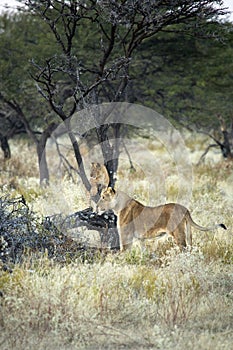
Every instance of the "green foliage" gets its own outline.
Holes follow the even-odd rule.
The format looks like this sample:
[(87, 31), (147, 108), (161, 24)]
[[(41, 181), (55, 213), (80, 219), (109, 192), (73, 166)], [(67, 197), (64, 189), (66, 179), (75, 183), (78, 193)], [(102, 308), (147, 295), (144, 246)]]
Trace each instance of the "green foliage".
[[(1, 107), (3, 111), (8, 108), (13, 106), (7, 105), (5, 101), (18, 105), (26, 117), (31, 127), (37, 129), (44, 124), (44, 118), (49, 112), (48, 106), (42, 102), (42, 98), (38, 93), (31, 77), (32, 67), (31, 61), (36, 60), (39, 64), (41, 61), (50, 57), (56, 53), (56, 46), (50, 33), (49, 33), (45, 24), (29, 14), (24, 13), (8, 14), (7, 13), (0, 16), (0, 47), (1, 53), (0, 62), (1, 80), (0, 85), (1, 93), (0, 97)], [(10, 116), (14, 113), (14, 128), (17, 124), (18, 119), (16, 111), (12, 107)]]
[(165, 116), (171, 119), (189, 127), (195, 126), (210, 129), (219, 127), (219, 122), (216, 117), (220, 113), (227, 122), (231, 119), (232, 83), (232, 75), (228, 73), (232, 70), (233, 54), (232, 44), (233, 36), (232, 23), (214, 23), (211, 28), (217, 33), (215, 38), (201, 39), (197, 36), (195, 30), (191, 36), (184, 35), (181, 28), (173, 33), (161, 33), (154, 37), (145, 41), (139, 49), (132, 65), (134, 78), (132, 87), (131, 98), (145, 104), (150, 107), (155, 109)]
[[(232, 23), (222, 23), (214, 21), (218, 12), (211, 1), (205, 2), (197, 1), (195, 8), (184, 2), (191, 14), (185, 18), (185, 14), (177, 15), (181, 8), (173, 2), (164, 4), (142, 2), (123, 2), (118, 7), (115, 1), (103, 2), (86, 1), (85, 5), (67, 1), (40, 2), (30, 0), (28, 11), (9, 14), (1, 14), (0, 19), (0, 71), (2, 72), (0, 86), (0, 100), (2, 128), (11, 137), (15, 135), (15, 129), (33, 134), (33, 141), (38, 142), (38, 135), (54, 120), (58, 121), (57, 114), (63, 119), (90, 103), (124, 100), (135, 101), (153, 108), (176, 123), (190, 127), (217, 128), (219, 123), (215, 116), (220, 113), (228, 122), (231, 117), (232, 85), (232, 77), (229, 73), (232, 69)], [(210, 40), (199, 39), (201, 35), (213, 36)], [(19, 118), (22, 113), (20, 129), (16, 124)], [(156, 24), (159, 17), (161, 21), (161, 27)], [(167, 23), (166, 10), (170, 15)], [(201, 10), (202, 19), (198, 16)], [(212, 39), (217, 32), (216, 39)], [(12, 123), (7, 123), (13, 118)]]
[[(20, 102), (20, 97), (22, 98), (26, 91), (33, 89), (33, 82), (30, 76), (31, 60), (35, 60), (39, 61), (46, 59), (55, 54), (55, 46), (53, 42), (51, 34), (47, 30), (45, 24), (29, 14), (23, 13), (16, 13), (18, 14), (11, 15), (5, 14), (1, 16), (1, 28), (0, 41), (1, 55), (0, 62), (2, 75), (1, 84), (1, 92), (4, 91), (4, 94), (10, 99), (16, 99)], [(36, 94), (32, 92), (34, 97)]]

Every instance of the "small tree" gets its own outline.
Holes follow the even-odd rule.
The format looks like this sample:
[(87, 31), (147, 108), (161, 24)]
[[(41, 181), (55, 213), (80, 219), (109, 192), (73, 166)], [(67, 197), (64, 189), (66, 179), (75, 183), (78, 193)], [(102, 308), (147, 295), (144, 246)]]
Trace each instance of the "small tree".
[(45, 30), (45, 24), (34, 19), (30, 14), (24, 13), (16, 13), (12, 14), (2, 14), (0, 24), (0, 47), (1, 51), (0, 64), (1, 75), (0, 86), (0, 124), (1, 144), (6, 158), (10, 156), (10, 150), (7, 141), (15, 136), (19, 134), (26, 134), (36, 146), (40, 173), (40, 183), (48, 182), (49, 176), (45, 153), (44, 151), (47, 139), (51, 136), (52, 131), (56, 128), (56, 119), (53, 117), (46, 121), (46, 116), (51, 113), (47, 105), (42, 103), (42, 99), (35, 90), (34, 82), (31, 78), (29, 72), (31, 65), (29, 60), (35, 57), (39, 60), (42, 56), (44, 60), (46, 53), (52, 55), (55, 51), (52, 46), (48, 48), (48, 44), (51, 40)]
[(207, 132), (201, 132), (209, 136), (214, 142), (214, 143), (209, 144), (199, 160), (198, 165), (202, 162), (207, 154), (211, 148), (216, 147), (214, 148), (219, 148), (221, 152), (224, 159), (229, 161), (233, 161), (233, 119), (231, 122), (228, 129), (225, 121), (220, 114), (219, 116), (218, 114), (217, 118), (219, 122), (220, 130), (220, 132), (213, 134), (215, 133)]
[(10, 158), (11, 158), (11, 151), (10, 146), (8, 141), (13, 137), (18, 134), (24, 133), (25, 131), (23, 124), (18, 121), (17, 117), (13, 112), (7, 105), (1, 104), (0, 121), (0, 145), (4, 154), (4, 159), (6, 160)]
[[(162, 31), (183, 31), (188, 32), (195, 27), (197, 34), (202, 35), (205, 29), (211, 24), (211, 20), (225, 12), (223, 8), (218, 8), (214, 5), (222, 5), (223, 1), (199, 0), (192, 1), (188, 0), (148, 1), (117, 0), (102, 1), (89, 0), (85, 1), (61, 0), (48, 0), (40, 1), (28, 0), (26, 4), (33, 15), (37, 15), (46, 22), (58, 45), (58, 54), (48, 59), (42, 64), (34, 63), (35, 70), (33, 76), (39, 91), (48, 102), (52, 109), (67, 126), (68, 134), (72, 143), (79, 168), (80, 175), (85, 186), (89, 191), (90, 185), (86, 175), (81, 154), (77, 140), (69, 125), (71, 116), (76, 112), (86, 107), (90, 104), (98, 104), (105, 101), (114, 102), (122, 101), (127, 99), (127, 88), (130, 77), (130, 65), (135, 52), (142, 42)], [(104, 161), (109, 173), (111, 186), (115, 185), (115, 175), (118, 167), (119, 147), (119, 142), (110, 143), (110, 134), (117, 139), (121, 136), (122, 125), (118, 123), (109, 125), (102, 117), (101, 121), (96, 113), (96, 134), (101, 146)], [(89, 60), (84, 58), (83, 50), (88, 51)]]

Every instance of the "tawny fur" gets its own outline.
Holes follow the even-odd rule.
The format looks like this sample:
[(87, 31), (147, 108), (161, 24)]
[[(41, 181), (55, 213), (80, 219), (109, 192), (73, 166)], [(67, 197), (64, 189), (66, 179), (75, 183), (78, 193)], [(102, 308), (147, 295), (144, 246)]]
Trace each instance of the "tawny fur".
[(192, 239), (191, 226), (192, 226), (199, 230), (204, 231), (212, 230), (218, 227), (226, 228), (223, 224), (215, 225), (211, 227), (203, 227), (195, 223), (191, 217), (189, 210), (180, 204), (171, 203), (154, 207), (148, 207), (130, 197), (125, 193), (120, 191), (118, 192), (109, 187), (102, 191), (100, 200), (97, 204), (97, 211), (101, 212), (112, 209), (117, 216), (117, 220), (120, 242), (120, 249), (124, 250), (131, 247), (134, 239), (143, 240), (149, 238), (159, 238), (163, 232), (172, 236), (179, 247), (182, 250), (188, 246), (192, 247)]
[(110, 179), (106, 168), (105, 165), (96, 162), (92, 162), (94, 163), (91, 163), (90, 176), (90, 180), (91, 188), (90, 192), (91, 202), (91, 207), (92, 205), (94, 212), (96, 209), (96, 202), (99, 198), (102, 191), (108, 187)]

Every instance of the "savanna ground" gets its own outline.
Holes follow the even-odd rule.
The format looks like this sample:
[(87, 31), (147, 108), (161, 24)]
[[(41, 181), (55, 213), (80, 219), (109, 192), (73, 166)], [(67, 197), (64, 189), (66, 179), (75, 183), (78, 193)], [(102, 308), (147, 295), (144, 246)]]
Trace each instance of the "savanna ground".
[[(81, 257), (77, 254), (62, 260), (50, 258), (47, 251), (27, 250), (23, 259), (5, 269), (2, 263), (0, 273), (0, 349), (181, 349), (231, 349), (233, 342), (233, 239), (232, 224), (233, 194), (232, 182), (233, 178), (232, 165), (223, 161), (217, 151), (210, 154), (203, 165), (195, 165), (209, 141), (193, 135), (185, 135), (185, 141), (192, 165), (193, 177), (190, 184), (191, 192), (186, 197), (181, 195), (182, 187), (177, 188), (179, 173), (175, 171), (176, 165), (169, 157), (164, 147), (147, 139), (139, 142), (143, 147), (133, 144), (128, 148), (136, 146), (137, 157), (144, 157), (144, 161), (148, 161), (148, 170), (135, 161), (136, 172), (130, 170), (127, 158), (122, 157), (117, 188), (120, 187), (146, 204), (156, 205), (164, 201), (176, 201), (178, 197), (185, 199), (195, 221), (203, 226), (222, 222), (228, 227), (228, 231), (218, 230), (206, 233), (193, 230), (193, 252), (181, 253), (169, 242), (155, 250), (149, 248), (142, 251), (136, 247), (124, 253), (98, 249), (98, 236), (91, 232), (84, 234), (96, 236), (89, 240), (96, 250), (92, 259)], [(51, 215), (62, 212), (67, 214), (89, 207), (89, 200), (80, 183), (74, 184), (68, 173), (62, 170), (53, 147), (48, 150), (51, 172), (51, 187), (44, 189), (39, 188), (36, 156), (34, 147), (20, 140), (11, 144), (12, 148), (12, 159), (4, 164), (1, 158), (1, 196), (16, 197), (23, 195), (30, 208), (39, 216)], [(64, 232), (75, 240), (81, 234), (74, 232)], [(61, 178), (55, 179), (59, 173)], [(69, 156), (72, 163), (72, 153)], [(148, 184), (153, 179), (154, 183)]]

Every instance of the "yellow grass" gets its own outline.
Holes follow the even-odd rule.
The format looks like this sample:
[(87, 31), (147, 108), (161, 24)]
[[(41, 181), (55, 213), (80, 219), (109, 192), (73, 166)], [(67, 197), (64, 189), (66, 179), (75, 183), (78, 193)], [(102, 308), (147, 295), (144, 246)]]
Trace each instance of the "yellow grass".
[[(205, 233), (193, 230), (194, 249), (191, 253), (181, 253), (169, 242), (155, 250), (146, 249), (142, 251), (136, 247), (124, 253), (115, 252), (99, 253), (99, 257), (89, 262), (75, 261), (60, 264), (48, 258), (46, 254), (30, 253), (21, 264), (12, 267), (12, 271), (5, 271), (4, 264), (0, 264), (0, 349), (119, 349), (190, 349), (194, 350), (231, 349), (233, 341), (233, 279), (232, 268), (233, 262), (232, 201), (232, 165), (227, 166), (224, 162), (211, 163), (207, 160), (206, 164), (193, 168), (192, 194), (188, 205), (195, 221), (203, 225), (224, 222), (228, 229)], [(89, 201), (80, 183), (74, 184), (64, 173), (61, 180), (55, 178), (56, 171), (54, 167), (50, 188), (40, 189), (37, 176), (35, 151), (29, 145), (21, 145), (21, 161), (13, 151), (13, 160), (6, 164), (0, 178), (2, 195), (7, 193), (13, 196), (24, 195), (29, 205), (40, 215), (54, 214), (59, 212), (70, 213), (88, 206)], [(122, 156), (117, 187), (121, 187), (145, 203), (156, 205), (162, 201), (178, 199), (181, 189), (177, 185), (176, 180), (179, 175), (174, 170), (174, 163), (161, 147), (156, 148), (156, 142), (139, 140), (148, 152), (148, 168), (144, 170), (136, 156), (136, 173), (131, 172), (126, 156)], [(151, 157), (155, 158), (154, 166), (160, 167), (160, 174), (150, 173), (152, 166)], [(200, 151), (204, 146), (200, 142), (196, 148)], [(29, 148), (31, 157), (25, 161)], [(196, 155), (190, 154), (191, 159), (197, 159)], [(193, 146), (189, 135), (188, 144)], [(154, 183), (149, 183), (154, 175)], [(18, 147), (14, 144), (14, 150)]]

